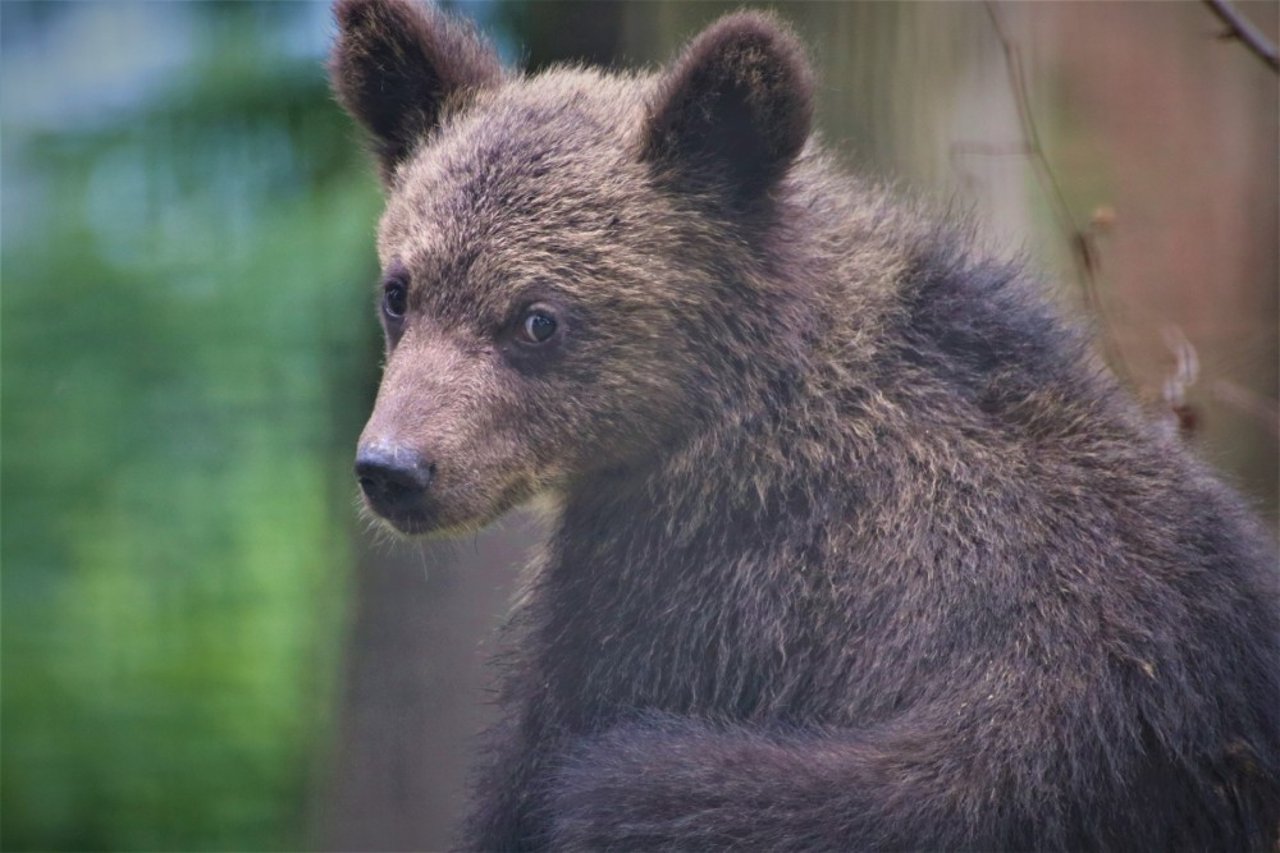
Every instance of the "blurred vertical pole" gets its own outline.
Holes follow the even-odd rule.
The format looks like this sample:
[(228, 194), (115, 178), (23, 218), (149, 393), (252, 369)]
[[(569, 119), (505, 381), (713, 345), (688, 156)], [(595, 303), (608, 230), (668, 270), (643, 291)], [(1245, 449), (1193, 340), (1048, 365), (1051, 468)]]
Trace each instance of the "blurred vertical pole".
[(467, 769), (474, 752), (474, 738), (492, 718), (483, 700), (487, 678), (484, 663), (492, 651), (492, 637), (510, 596), (526, 544), (534, 537), (533, 526), (519, 517), (468, 542), (376, 546), (365, 539), (358, 555), (355, 616), (349, 641), (338, 738), (327, 808), (320, 818), (321, 846), (334, 850), (437, 850), (449, 848), (462, 806)]

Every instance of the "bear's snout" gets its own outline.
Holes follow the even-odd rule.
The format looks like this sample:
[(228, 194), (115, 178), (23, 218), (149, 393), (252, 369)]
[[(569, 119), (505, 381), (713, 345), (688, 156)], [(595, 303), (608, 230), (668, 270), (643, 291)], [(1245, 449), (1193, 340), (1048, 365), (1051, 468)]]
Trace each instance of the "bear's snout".
[(395, 517), (410, 513), (419, 507), (435, 474), (435, 465), (429, 462), (418, 453), (411, 450), (374, 445), (361, 447), (358, 451), (355, 466), (355, 474), (362, 490), (373, 509), (384, 517)]

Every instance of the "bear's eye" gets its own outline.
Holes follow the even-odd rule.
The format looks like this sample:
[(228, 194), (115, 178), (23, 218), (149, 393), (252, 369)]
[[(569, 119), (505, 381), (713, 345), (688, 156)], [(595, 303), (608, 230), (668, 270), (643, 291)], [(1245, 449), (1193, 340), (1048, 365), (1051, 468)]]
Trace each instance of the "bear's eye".
[(384, 283), (383, 304), (383, 309), (388, 318), (399, 319), (403, 317), (407, 308), (407, 289), (404, 283), (396, 278)]
[(528, 311), (523, 318), (521, 326), (521, 335), (526, 342), (534, 344), (544, 343), (554, 335), (557, 329), (557, 321), (546, 309), (536, 308)]

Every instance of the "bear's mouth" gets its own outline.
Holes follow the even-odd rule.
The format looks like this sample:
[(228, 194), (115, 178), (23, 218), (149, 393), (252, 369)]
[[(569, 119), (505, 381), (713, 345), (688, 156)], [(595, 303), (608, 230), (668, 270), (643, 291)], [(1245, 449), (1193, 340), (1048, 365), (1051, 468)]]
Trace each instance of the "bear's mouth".
[(430, 533), (442, 527), (440, 511), (428, 501), (420, 501), (411, 506), (399, 506), (393, 507), (382, 505), (366, 496), (365, 505), (368, 512), (390, 526), (398, 533), (405, 536), (417, 536)]
[(391, 515), (379, 514), (381, 518), (389, 524), (399, 533), (406, 536), (415, 536), (427, 534), (437, 529), (439, 525), (434, 514), (424, 513), (402, 513)]

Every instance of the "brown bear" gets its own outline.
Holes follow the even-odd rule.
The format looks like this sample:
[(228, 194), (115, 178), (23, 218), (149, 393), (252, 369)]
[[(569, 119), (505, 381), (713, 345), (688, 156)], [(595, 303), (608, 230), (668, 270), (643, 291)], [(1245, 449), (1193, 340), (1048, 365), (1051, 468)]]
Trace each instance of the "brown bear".
[(553, 527), (517, 604), (503, 698), (508, 716), (494, 736), (461, 843), (476, 850), (1275, 849), (1280, 823), (1280, 589), (1272, 543), (1237, 496), (1140, 411), (1019, 267), (976, 254), (962, 227), (939, 220), (840, 170), (811, 135), (814, 81), (798, 40), (772, 16), (744, 12), (720, 19), (657, 74), (616, 74), (563, 66), (532, 77), (505, 70), (480, 36), (439, 12), (396, 0), (340, 0), (331, 76), (340, 101), (371, 135), (388, 200), (378, 237), (387, 363), (374, 412), (361, 438), (355, 470), (371, 510), (404, 533), (449, 533), (480, 527), (515, 506), (539, 498)]

